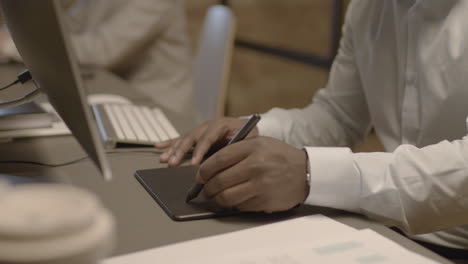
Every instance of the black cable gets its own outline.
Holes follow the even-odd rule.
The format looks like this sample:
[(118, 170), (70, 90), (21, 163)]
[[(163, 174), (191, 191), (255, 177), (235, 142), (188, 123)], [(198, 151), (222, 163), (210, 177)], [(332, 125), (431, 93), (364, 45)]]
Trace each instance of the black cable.
[(5, 86), (0, 88), (0, 91), (7, 89), (19, 83), (21, 83), (23, 84), (31, 80), (32, 79), (32, 75), (30, 74), (29, 70), (24, 70), (24, 71), (20, 73), (17, 75), (17, 79), (11, 83)]
[[(74, 164), (85, 160), (89, 159), (89, 156), (84, 156), (86, 157), (81, 157), (74, 160), (62, 163), (55, 164), (51, 164), (34, 161), (9, 160), (0, 160), (0, 164), (25, 164), (42, 166), (55, 168), (53, 167), (61, 167)], [(162, 152), (163, 151), (153, 150), (122, 150), (120, 151), (110, 151), (105, 153), (108, 154), (118, 154), (137, 153), (146, 153), (161, 154)]]
[(18, 79), (13, 82), (5, 86), (0, 88), (0, 91), (7, 89), (15, 85), (20, 82)]
[[(4, 108), (15, 107), (23, 104), (28, 103), (34, 100), (41, 94), (41, 89), (34, 80), (33, 81), (36, 86), (36, 89), (22, 97), (23, 98), (14, 99), (9, 101), (1, 102), (0, 104), (0, 108)], [(17, 79), (12, 83), (0, 89), (0, 91), (8, 88), (18, 83), (22, 83), (23, 84), (33, 79), (29, 70), (24, 70), (24, 71), (20, 73), (17, 75)]]
[(20, 72), (17, 76), (17, 81), (21, 82), (21, 84), (23, 84), (33, 79), (33, 78), (29, 70), (28, 71), (27, 69), (22, 72)]
[(12, 160), (8, 160), (0, 161), (0, 164), (4, 164), (8, 163), (13, 164), (22, 164), (35, 165), (49, 167), (60, 167), (70, 165), (85, 160), (89, 158), (90, 157), (86, 156), (75, 160), (63, 163), (57, 164), (49, 164), (40, 162), (32, 161), (26, 161)]

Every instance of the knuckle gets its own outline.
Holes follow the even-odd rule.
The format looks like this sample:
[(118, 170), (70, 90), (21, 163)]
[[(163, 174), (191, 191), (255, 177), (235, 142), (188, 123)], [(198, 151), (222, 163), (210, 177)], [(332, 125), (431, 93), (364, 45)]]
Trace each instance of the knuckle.
[(214, 195), (214, 192), (213, 191), (209, 186), (205, 185), (203, 189), (203, 194), (204, 192), (205, 197), (210, 198)]
[(199, 168), (199, 175), (201, 179), (205, 182), (209, 180), (210, 176), (209, 178), (209, 169), (208, 167), (204, 165), (204, 162)]
[(217, 139), (215, 134), (212, 133), (203, 138), (204, 143), (206, 148), (208, 148), (213, 145), (216, 141), (216, 139)]
[(225, 191), (224, 191), (220, 193), (215, 197), (215, 201), (219, 204), (225, 206), (232, 206), (234, 202), (233, 196), (231, 195), (229, 195), (229, 193)]
[(174, 156), (178, 157), (176, 158), (181, 158), (183, 157), (185, 152), (181, 149), (180, 148), (176, 150), (174, 154)]
[(261, 163), (261, 162), (256, 161), (258, 162), (253, 162), (248, 165), (248, 169), (249, 173), (250, 174), (254, 177), (257, 178), (261, 176), (263, 172), (263, 167)]
[(254, 142), (257, 147), (260, 147), (265, 145), (265, 137), (259, 137), (252, 140), (254, 141)]
[(226, 133), (230, 128), (230, 124), (229, 119), (224, 119), (226, 118), (222, 119), (221, 119), (219, 123), (218, 121), (218, 130), (222, 133)]
[(267, 177), (259, 176), (255, 178), (254, 183), (257, 187), (258, 188), (260, 188), (264, 190), (268, 190), (271, 183)]
[(165, 153), (169, 156), (173, 155), (171, 154), (174, 153), (175, 147), (176, 146), (171, 146), (171, 147), (167, 149)]
[(178, 149), (181, 143), (182, 139), (179, 139), (175, 141), (171, 148), (174, 150)]
[(178, 146), (176, 150), (176, 154), (179, 156), (180, 156), (184, 155), (191, 146), (192, 144), (192, 140), (188, 138), (184, 138)]
[(196, 137), (193, 133), (187, 136), (183, 137), (182, 142), (181, 144), (184, 145), (191, 145), (196, 141)]
[(215, 162), (217, 164), (225, 164), (226, 160), (225, 156), (223, 155), (215, 154), (211, 157), (213, 158), (213, 162)]
[(219, 177), (213, 177), (215, 178), (211, 179), (210, 184), (212, 187), (212, 189), (217, 190), (224, 190), (225, 186), (225, 185), (222, 180), (219, 179)]

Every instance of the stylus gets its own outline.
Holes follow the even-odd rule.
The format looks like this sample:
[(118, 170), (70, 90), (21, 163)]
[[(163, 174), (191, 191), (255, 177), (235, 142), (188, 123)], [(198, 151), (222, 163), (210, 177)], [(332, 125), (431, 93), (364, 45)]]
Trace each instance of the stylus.
[[(244, 139), (251, 131), (256, 125), (260, 119), (262, 117), (258, 114), (253, 114), (244, 124), (240, 129), (234, 136), (225, 146), (232, 144)], [(187, 203), (197, 197), (203, 188), (204, 184), (199, 183), (195, 183), (190, 189), (186, 198)]]

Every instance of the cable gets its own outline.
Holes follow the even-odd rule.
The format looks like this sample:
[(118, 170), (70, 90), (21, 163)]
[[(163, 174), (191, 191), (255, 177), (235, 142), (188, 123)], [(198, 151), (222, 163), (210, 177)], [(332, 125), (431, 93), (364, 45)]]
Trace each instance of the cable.
[(0, 91), (7, 89), (19, 83), (21, 83), (23, 84), (31, 80), (32, 80), (32, 76), (29, 70), (24, 70), (24, 71), (20, 73), (17, 75), (17, 79), (11, 83), (5, 86), (0, 88)]
[(12, 160), (8, 160), (0, 161), (0, 164), (12, 163), (13, 164), (23, 164), (36, 165), (48, 167), (60, 167), (74, 164), (87, 159), (89, 158), (87, 155), (86, 157), (82, 157), (78, 159), (63, 163), (57, 164), (51, 164), (33, 161), (26, 161)]
[(0, 88), (0, 91), (7, 89), (13, 86), (14, 85), (15, 85), (20, 82), (18, 79), (13, 82), (5, 86)]
[[(25, 164), (42, 166), (55, 168), (53, 167), (61, 167), (74, 164), (85, 160), (89, 159), (89, 156), (84, 156), (86, 157), (82, 157), (66, 162), (62, 163), (52, 164), (34, 161), (9, 160), (0, 160), (0, 164), (6, 164), (10, 163), (15, 164)], [(163, 151), (153, 150), (121, 150), (119, 151), (110, 151), (105, 153), (108, 154), (118, 154), (137, 153), (144, 153), (161, 154), (162, 152)]]
[[(41, 90), (35, 81), (33, 80), (34, 84), (35, 84), (36, 88), (35, 90), (25, 95), (24, 97), (5, 102), (0, 103), (0, 108), (4, 108), (13, 107), (30, 102), (37, 98), (40, 94)], [(24, 84), (24, 83), (28, 82), (33, 79), (32, 76), (29, 70), (25, 70), (17, 75), (17, 79), (15, 81), (4, 87), (0, 88), (0, 91), (8, 88), (18, 83)]]
[(29, 70), (25, 69), (27, 70), (25, 70), (17, 75), (17, 81), (21, 82), (21, 84), (23, 84), (33, 79), (33, 78)]

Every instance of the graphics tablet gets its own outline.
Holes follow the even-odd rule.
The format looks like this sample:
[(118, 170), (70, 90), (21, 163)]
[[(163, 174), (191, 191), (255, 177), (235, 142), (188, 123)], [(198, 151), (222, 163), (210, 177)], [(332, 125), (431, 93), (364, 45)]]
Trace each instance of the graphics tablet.
[(176, 221), (183, 221), (200, 219), (232, 215), (242, 213), (236, 210), (223, 208), (219, 206), (213, 201), (205, 199), (201, 193), (197, 198), (187, 203), (185, 201), (188, 191), (194, 182), (198, 166), (187, 166), (185, 167), (165, 168), (142, 170), (136, 171), (135, 176), (137, 179), (156, 201), (169, 217)]

